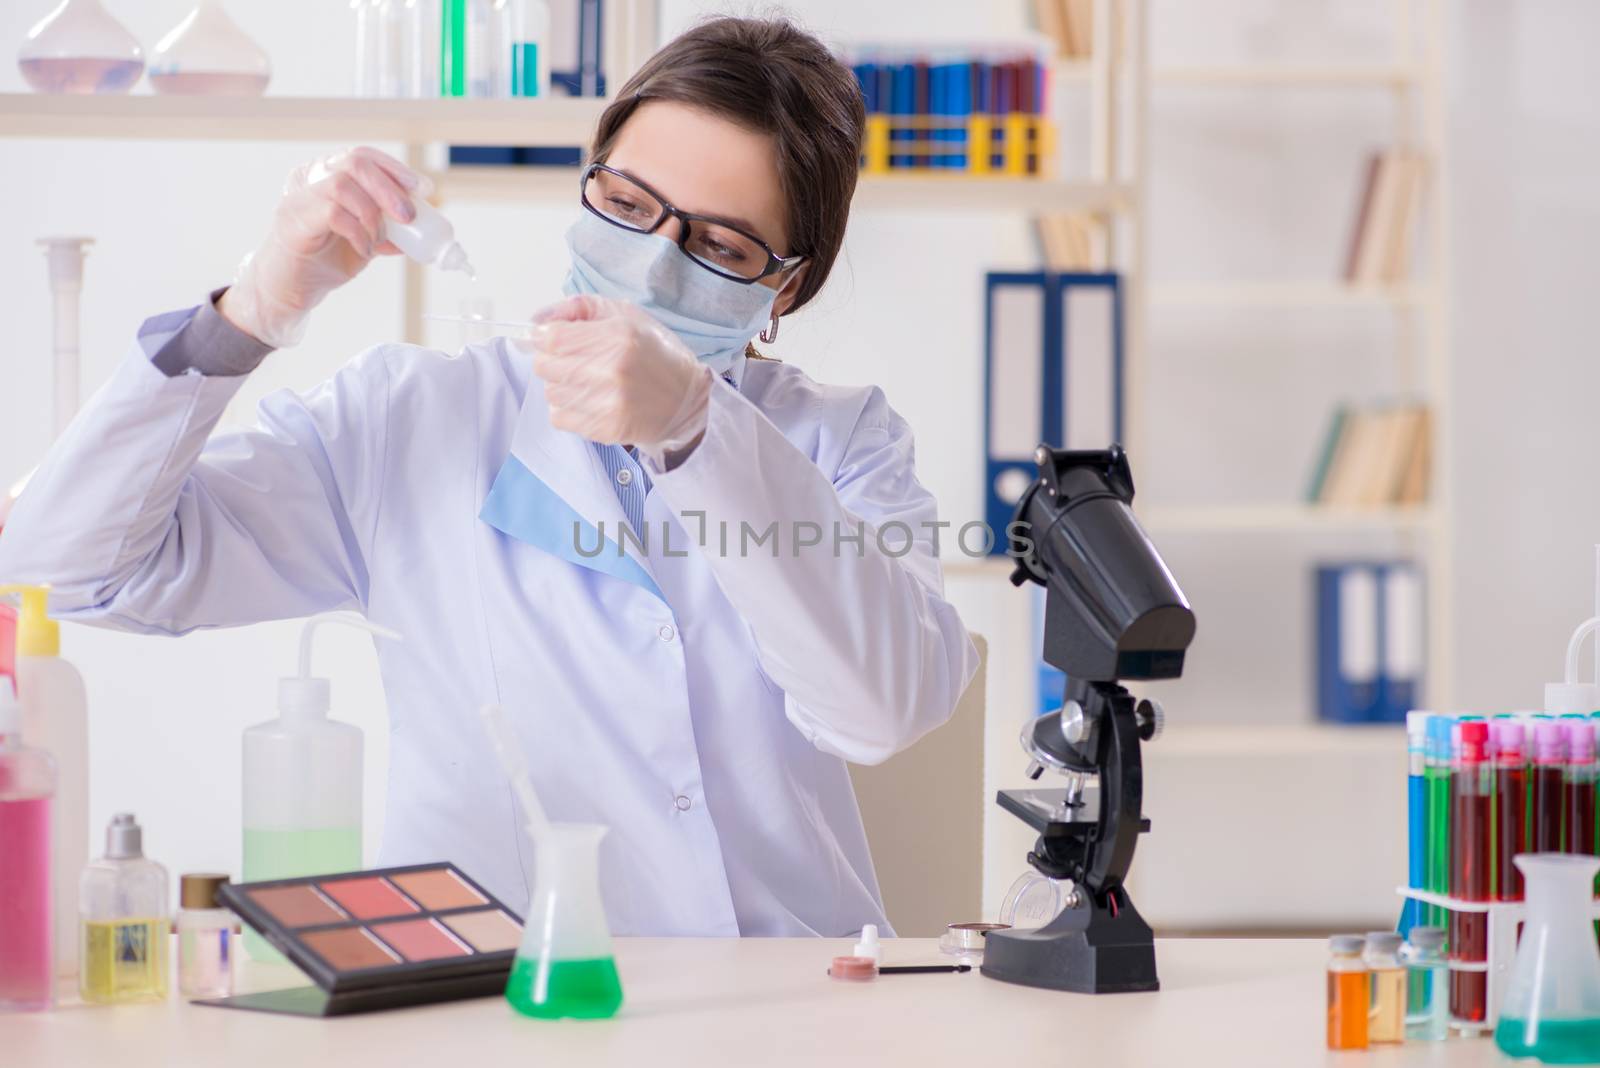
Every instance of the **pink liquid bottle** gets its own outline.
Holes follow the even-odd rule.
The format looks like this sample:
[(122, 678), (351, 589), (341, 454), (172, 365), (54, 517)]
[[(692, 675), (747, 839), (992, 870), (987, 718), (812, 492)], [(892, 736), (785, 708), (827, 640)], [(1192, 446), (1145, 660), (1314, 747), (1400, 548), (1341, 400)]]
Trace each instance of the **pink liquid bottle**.
[(52, 941), (51, 848), (51, 805), (56, 786), (56, 764), (47, 752), (22, 746), (21, 712), (10, 677), (0, 675), (0, 1011), (34, 1011), (48, 1009), (53, 1005), (55, 970)]

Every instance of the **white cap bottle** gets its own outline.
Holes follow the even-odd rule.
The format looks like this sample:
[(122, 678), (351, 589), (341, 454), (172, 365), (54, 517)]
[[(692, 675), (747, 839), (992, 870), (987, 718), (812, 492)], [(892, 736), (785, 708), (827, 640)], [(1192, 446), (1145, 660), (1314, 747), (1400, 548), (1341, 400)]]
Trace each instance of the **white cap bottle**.
[[(350, 612), (334, 612), (311, 617), (301, 633), (299, 676), (280, 679), (278, 694), (279, 717), (245, 730), (243, 738), (243, 880), (249, 882), (355, 870), (362, 868), (363, 734), (359, 727), (331, 719), (331, 680), (310, 675), (314, 633), (322, 623), (342, 623), (398, 642), (400, 635)], [(278, 959), (262, 939), (247, 936), (246, 945), (254, 959)]]

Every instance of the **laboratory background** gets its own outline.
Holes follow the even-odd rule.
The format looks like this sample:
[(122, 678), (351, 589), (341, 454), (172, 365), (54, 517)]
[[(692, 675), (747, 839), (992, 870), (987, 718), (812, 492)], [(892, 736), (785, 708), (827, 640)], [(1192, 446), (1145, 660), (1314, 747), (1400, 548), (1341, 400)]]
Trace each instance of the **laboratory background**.
[[(995, 803), (996, 791), (1033, 787), (1019, 733), (1062, 703), (1060, 674), (1041, 659), (1044, 591), (1012, 584), (1004, 550), (955, 533), (1007, 514), (1034, 473), (1033, 445), (1128, 450), (1136, 514), (1192, 607), (1197, 627), (1179, 678), (1128, 685), (1162, 705), (1162, 733), (1142, 746), (1145, 817), (1126, 887), (1161, 945), (1165, 939), (1320, 939), (1299, 976), (1318, 1007), (1302, 1028), (1307, 1060), (1321, 1057), (1325, 939), (1442, 917), (1435, 904), (1406, 905), (1396, 887), (1436, 891), (1408, 793), (1435, 756), (1418, 713), (1525, 716), (1530, 767), (1540, 713), (1552, 714), (1546, 684), (1595, 682), (1589, 643), (1568, 663), (1573, 631), (1600, 611), (1600, 367), (1590, 343), (1600, 228), (1600, 74), (1591, 58), (1600, 8), (1583, 0), (1118, 0), (1114, 1), (792, 0), (782, 5), (549, 1), (555, 40), (591, 15), (611, 34), (536, 101), (439, 100), (437, 3), (415, 68), (375, 38), (398, 4), (315, 0), (72, 0), (61, 9), (101, 8), (141, 45), (147, 71), (124, 95), (39, 93), (20, 49), (55, 3), (15, 0), (0, 6), (0, 45), (20, 58), (0, 67), (0, 285), (8, 335), (0, 361), (0, 491), (22, 480), (46, 452), (65, 415), (109, 377), (141, 320), (225, 286), (264, 231), (289, 171), (340, 147), (367, 143), (436, 176), (436, 204), (472, 256), (477, 278), (382, 258), (320, 307), (302, 344), (268, 358), (231, 401), (221, 427), (245, 426), (273, 390), (309, 390), (369, 346), (406, 339), (453, 351), (489, 329), (463, 319), (519, 321), (560, 295), (580, 151), (612, 85), (663, 43), (709, 15), (789, 15), (837, 50), (864, 83), (870, 122), (843, 254), (823, 292), (762, 349), (826, 383), (879, 386), (916, 434), (916, 471), (950, 525), (943, 547), (945, 592), (985, 651), (982, 673), (950, 724), (882, 766), (852, 768), (890, 920), (901, 937), (938, 938), (955, 921), (994, 921), (1015, 891), (1037, 832)], [(178, 873), (241, 870), (240, 734), (276, 714), (278, 678), (295, 674), (304, 622), (292, 620), (166, 639), (64, 623), (59, 647), (87, 684), (91, 848), (116, 813), (136, 812), (146, 854)], [(369, 865), (384, 831), (388, 719), (370, 634), (333, 625), (317, 635), (316, 674), (331, 679), (333, 715), (363, 734), (363, 849)], [(192, 14), (197, 57), (210, 19), (242, 93), (199, 96), (156, 84), (160, 43)], [(976, 128), (974, 97), (938, 73), (988, 64), (1015, 78), (1007, 112)], [(1446, 718), (1440, 759), (1447, 767), (1478, 732)]]

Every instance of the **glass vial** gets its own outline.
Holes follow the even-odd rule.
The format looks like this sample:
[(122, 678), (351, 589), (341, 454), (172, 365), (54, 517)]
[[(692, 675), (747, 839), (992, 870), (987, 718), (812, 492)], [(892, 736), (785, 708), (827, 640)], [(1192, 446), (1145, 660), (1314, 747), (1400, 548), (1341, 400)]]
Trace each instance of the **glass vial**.
[(1330, 1050), (1365, 1049), (1369, 1044), (1370, 981), (1368, 968), (1362, 958), (1365, 940), (1360, 935), (1338, 935), (1330, 939), (1330, 958), (1327, 968), (1327, 1045)]
[(230, 881), (226, 874), (184, 874), (180, 881), (180, 907), (175, 924), (178, 938), (180, 994), (187, 998), (213, 998), (230, 996), (233, 985), (232, 963), (235, 945), (232, 915), (218, 903), (217, 894), (220, 887)]
[(1403, 1042), (1407, 992), (1406, 973), (1400, 960), (1401, 938), (1396, 932), (1368, 932), (1363, 958), (1370, 971), (1370, 1006), (1368, 1030), (1368, 1040), (1372, 1045)]
[(72, 94), (127, 93), (144, 73), (143, 53), (137, 40), (105, 10), (100, 0), (65, 0), (30, 29), (18, 53), (18, 66), (25, 81), (35, 92)]
[(112, 1003), (166, 999), (168, 991), (168, 946), (171, 936), (168, 902), (168, 877), (165, 869), (142, 854), (142, 830), (132, 814), (116, 814), (108, 827), (105, 857), (88, 864), (80, 881), (81, 954), (80, 993), (86, 1002)]
[(550, 93), (549, 49), (551, 25), (551, 12), (548, 0), (511, 0), (510, 13), (511, 82), (510, 91), (513, 97), (547, 98)]
[(425, 95), (429, 71), (429, 33), (431, 0), (352, 0), (350, 5), (356, 20), (356, 51), (354, 91), (357, 96), (372, 98), (418, 98)]
[(52, 802), (57, 786), (57, 768), (49, 753), (22, 745), (21, 712), (10, 676), (0, 675), (0, 1012), (45, 1010), (52, 1007), (56, 973), (52, 915)]
[(1442, 1041), (1449, 1037), (1448, 966), (1444, 953), (1445, 929), (1437, 926), (1413, 927), (1403, 955), (1407, 970), (1407, 981), (1410, 1007), (1406, 1016), (1405, 1032), (1407, 1040)]

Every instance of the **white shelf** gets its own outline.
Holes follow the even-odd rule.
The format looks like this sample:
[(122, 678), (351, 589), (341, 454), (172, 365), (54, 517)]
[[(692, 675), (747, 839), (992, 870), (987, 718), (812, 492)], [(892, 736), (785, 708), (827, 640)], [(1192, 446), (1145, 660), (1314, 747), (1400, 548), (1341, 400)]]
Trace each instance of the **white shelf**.
[(1305, 504), (1258, 505), (1136, 508), (1140, 522), (1153, 531), (1269, 532), (1371, 530), (1423, 531), (1433, 521), (1434, 511), (1426, 507), (1337, 508)]
[(1174, 65), (1152, 70), (1151, 81), (1158, 86), (1239, 87), (1405, 88), (1419, 83), (1420, 71), (1410, 66), (1267, 64), (1236, 65)]
[(1210, 283), (1188, 282), (1151, 282), (1148, 293), (1150, 301), (1173, 306), (1236, 306), (1306, 308), (1331, 307), (1408, 309), (1421, 306), (1427, 298), (1427, 292), (1412, 286), (1374, 286), (1327, 282), (1232, 282)]
[[(1128, 210), (1132, 203), (1132, 189), (1125, 184), (1085, 182), (1038, 178), (975, 177), (951, 175), (861, 175), (852, 207), (875, 210), (1029, 213), (1043, 211), (1080, 212), (1106, 212)], [(446, 198), (516, 199), (537, 196), (576, 195), (576, 171), (570, 168), (459, 166), (431, 174), (439, 191)]]
[(1406, 759), (1407, 743), (1403, 724), (1361, 724), (1293, 723), (1253, 725), (1187, 725), (1170, 727), (1144, 750), (1145, 761), (1173, 758), (1199, 758), (1315, 756), (1339, 754), (1366, 754), (1402, 762)]
[[(599, 99), (554, 97), (547, 100), (388, 99), (287, 97), (246, 98), (213, 96), (0, 94), (0, 137), (102, 139), (444, 143), (463, 145), (585, 145), (607, 101)], [(854, 204), (875, 210), (1112, 212), (1130, 209), (1133, 191), (1128, 184), (930, 174), (862, 176)], [(576, 172), (566, 168), (504, 167), (455, 167), (434, 176), (446, 197), (566, 197), (576, 188)]]
[(552, 97), (548, 100), (400, 99), (122, 95), (0, 94), (0, 137), (189, 140), (449, 143), (467, 145), (543, 144), (560, 145), (586, 144), (607, 101), (593, 98)]

